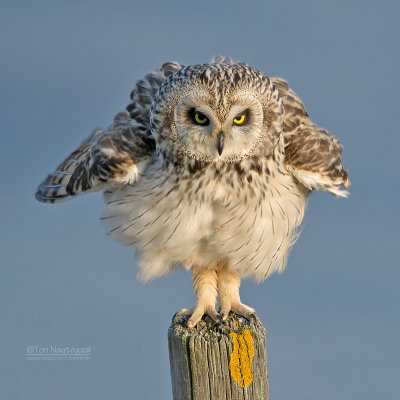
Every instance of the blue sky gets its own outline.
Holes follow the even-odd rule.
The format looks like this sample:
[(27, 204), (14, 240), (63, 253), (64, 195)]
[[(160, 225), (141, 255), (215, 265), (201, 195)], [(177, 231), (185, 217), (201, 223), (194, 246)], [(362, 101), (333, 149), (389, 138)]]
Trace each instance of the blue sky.
[[(51, 206), (38, 203), (33, 197), (37, 184), (97, 126), (108, 126), (115, 114), (126, 106), (134, 81), (166, 61), (176, 60), (184, 64), (204, 63), (218, 53), (242, 60), (270, 75), (284, 77), (303, 100), (313, 120), (340, 138), (344, 148), (343, 158), (352, 179), (351, 196), (346, 200), (333, 198), (325, 193), (312, 193), (301, 236), (293, 250), (285, 273), (258, 285), (250, 281), (242, 282), (242, 300), (255, 308), (267, 329), (268, 363), (271, 399), (397, 399), (400, 367), (399, 334), (399, 197), (398, 150), (400, 143), (397, 123), (400, 59), (398, 40), (400, 7), (395, 1), (236, 1), (83, 1), (24, 1), (2, 2), (0, 6), (0, 94), (2, 153), (0, 160), (2, 176), (0, 247), (0, 399), (99, 400), (136, 398), (151, 399), (171, 399), (166, 333), (172, 316), (179, 308), (192, 305), (194, 301), (190, 274), (183, 270), (145, 285), (135, 281), (136, 268), (132, 251), (109, 239), (98, 219), (103, 209), (102, 195), (94, 193), (67, 203)], [(29, 345), (82, 347), (91, 346), (91, 361), (26, 361), (26, 349)]]

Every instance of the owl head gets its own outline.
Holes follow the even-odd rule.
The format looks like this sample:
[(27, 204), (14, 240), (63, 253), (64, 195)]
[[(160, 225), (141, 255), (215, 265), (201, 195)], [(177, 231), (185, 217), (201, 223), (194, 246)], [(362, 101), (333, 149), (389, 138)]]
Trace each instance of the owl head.
[(204, 64), (185, 67), (171, 75), (161, 86), (154, 99), (151, 109), (151, 129), (156, 140), (158, 149), (165, 158), (176, 163), (189, 159), (204, 163), (221, 162), (236, 162), (249, 157), (270, 154), (277, 143), (282, 130), (284, 112), (279, 92), (265, 74), (244, 64)]

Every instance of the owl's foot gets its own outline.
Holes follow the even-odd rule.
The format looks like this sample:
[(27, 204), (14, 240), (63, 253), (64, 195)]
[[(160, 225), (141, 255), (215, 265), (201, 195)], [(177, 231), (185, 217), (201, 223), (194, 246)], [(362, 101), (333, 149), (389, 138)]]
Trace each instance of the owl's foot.
[(254, 319), (256, 319), (256, 313), (254, 309), (248, 306), (243, 304), (239, 301), (239, 302), (230, 303), (225, 303), (221, 305), (220, 312), (220, 321), (221, 323), (225, 321), (228, 317), (230, 311), (231, 311), (249, 320)]
[(241, 303), (239, 294), (240, 278), (237, 272), (230, 270), (225, 266), (218, 270), (218, 287), (220, 307), (220, 323), (224, 322), (228, 317), (230, 311), (240, 315), (249, 320), (254, 319), (256, 316), (255, 310)]
[(186, 325), (190, 328), (194, 327), (201, 319), (204, 314), (208, 315), (217, 322), (219, 321), (219, 315), (215, 308), (217, 300), (217, 273), (214, 269), (210, 269), (197, 267), (193, 267), (193, 272), (192, 276), (193, 280), (194, 290), (196, 298), (196, 304), (194, 309), (187, 309), (181, 310), (182, 314), (179, 315), (191, 315)]
[(190, 316), (186, 324), (189, 328), (193, 328), (201, 319), (205, 314), (212, 318), (217, 324), (220, 319), (220, 314), (216, 310), (215, 306), (211, 305), (196, 305), (196, 308), (186, 309), (182, 309), (176, 313), (177, 316)]

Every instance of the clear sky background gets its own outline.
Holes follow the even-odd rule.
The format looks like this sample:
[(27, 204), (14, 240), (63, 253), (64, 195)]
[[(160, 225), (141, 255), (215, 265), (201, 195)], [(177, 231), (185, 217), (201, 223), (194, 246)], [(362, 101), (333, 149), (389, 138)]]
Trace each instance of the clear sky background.
[[(171, 399), (166, 331), (176, 310), (194, 304), (190, 272), (181, 271), (144, 285), (135, 280), (136, 268), (132, 251), (109, 239), (98, 219), (104, 207), (99, 192), (65, 203), (47, 206), (36, 202), (33, 195), (38, 184), (96, 127), (111, 124), (114, 115), (126, 106), (134, 81), (166, 61), (175, 60), (185, 64), (204, 63), (219, 54), (242, 60), (272, 76), (283, 76), (303, 100), (313, 120), (340, 138), (344, 148), (343, 158), (352, 179), (351, 196), (347, 199), (336, 199), (325, 193), (312, 193), (300, 238), (293, 249), (286, 271), (259, 285), (246, 280), (241, 287), (242, 301), (255, 308), (267, 329), (268, 364), (271, 399), (323, 400), (338, 399), (398, 399), (400, 366), (399, 257), (399, 135), (400, 7), (398, 1), (239, 1), (235, 0), (203, 1), (0, 1), (0, 7), (1, 220), (0, 233), (0, 398), (6, 400), (68, 400)], [(27, 361), (25, 354), (28, 345), (82, 347), (91, 345), (91, 361)]]

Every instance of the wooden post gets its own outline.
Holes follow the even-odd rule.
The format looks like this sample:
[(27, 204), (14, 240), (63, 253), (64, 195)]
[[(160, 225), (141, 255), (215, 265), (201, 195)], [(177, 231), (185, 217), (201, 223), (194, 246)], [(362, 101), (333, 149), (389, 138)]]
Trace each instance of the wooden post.
[(250, 321), (231, 313), (227, 321), (222, 325), (216, 323), (206, 315), (194, 328), (188, 329), (186, 325), (187, 317), (175, 316), (168, 331), (168, 338), (171, 376), (173, 393), (173, 400), (268, 400), (268, 387), (266, 343), (266, 331), (258, 318)]

